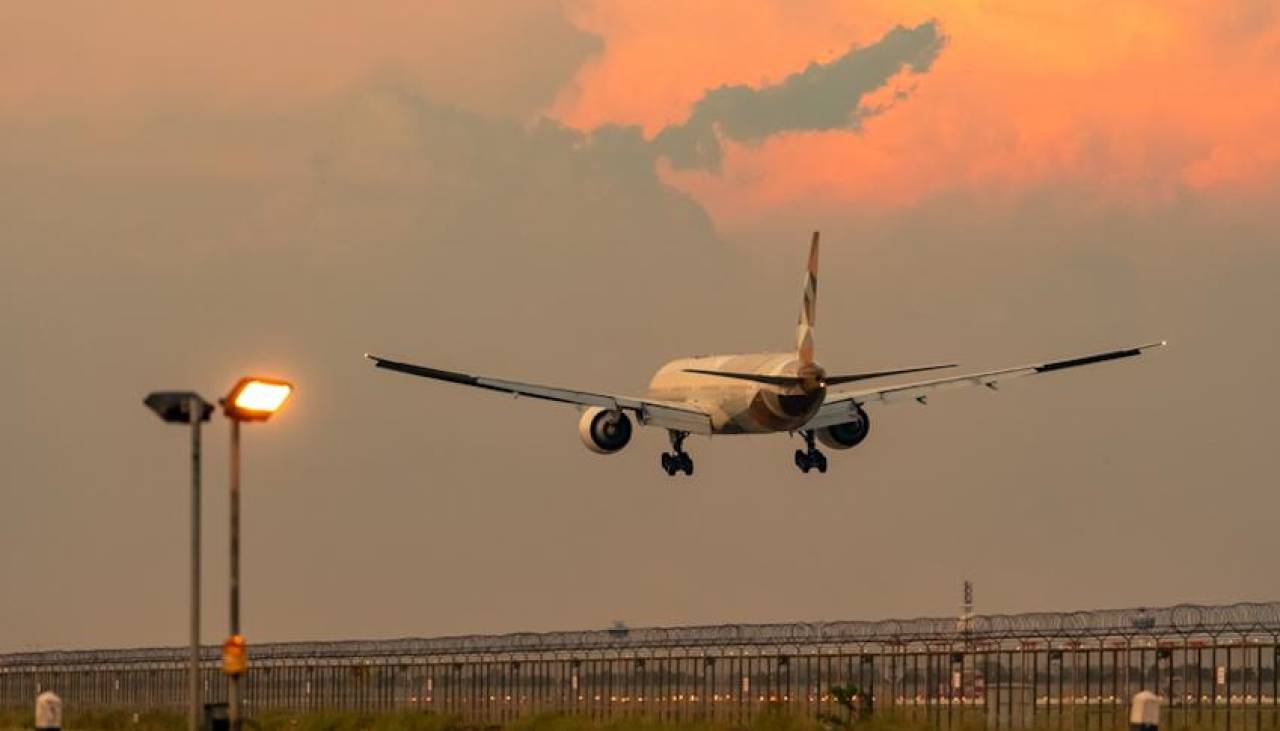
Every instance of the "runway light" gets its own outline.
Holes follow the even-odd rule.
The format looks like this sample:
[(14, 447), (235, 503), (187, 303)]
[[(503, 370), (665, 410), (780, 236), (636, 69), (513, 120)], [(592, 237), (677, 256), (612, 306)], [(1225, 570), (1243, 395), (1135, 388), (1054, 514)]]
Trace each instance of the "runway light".
[(222, 403), (224, 410), (228, 417), (241, 421), (265, 421), (280, 408), (289, 397), (294, 388), (292, 384), (286, 381), (265, 378), (247, 377), (237, 382)]

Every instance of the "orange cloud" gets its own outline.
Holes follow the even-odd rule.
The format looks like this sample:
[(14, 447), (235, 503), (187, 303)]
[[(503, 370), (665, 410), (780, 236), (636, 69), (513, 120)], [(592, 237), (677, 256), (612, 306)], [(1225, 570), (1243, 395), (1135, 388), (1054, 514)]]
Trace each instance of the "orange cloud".
[(862, 23), (850, 12), (830, 12), (827, 2), (739, 2), (735, 0), (709, 0), (693, 3), (667, 2), (570, 0), (566, 8), (573, 23), (606, 39), (604, 53), (586, 64), (550, 111), (553, 117), (584, 130), (612, 122), (642, 125), (649, 135), (667, 125), (680, 122), (706, 90), (726, 84), (768, 85), (798, 71), (812, 61), (827, 62), (845, 53), (852, 42), (871, 43), (895, 23)]
[(665, 179), (694, 194), (721, 221), (742, 221), (784, 205), (853, 204), (897, 208), (955, 189), (998, 199), (1039, 187), (1069, 185), (1095, 191), (1100, 200), (1138, 204), (1169, 199), (1183, 190), (1247, 191), (1274, 186), (1280, 176), (1280, 86), (1280, 12), (1270, 3), (1242, 0), (1208, 6), (1188, 1), (1155, 4), (1131, 0), (1077, 3), (1031, 3), (1015, 0), (932, 3), (879, 0), (852, 6), (844, 2), (660, 4), (644, 1), (574, 5), (571, 18), (605, 39), (606, 52), (580, 72), (573, 86), (562, 93), (552, 112), (567, 123), (586, 128), (610, 121), (642, 124), (648, 134), (682, 120), (704, 91), (724, 83), (761, 84), (844, 52), (850, 42), (868, 44), (891, 26), (937, 19), (950, 41), (928, 73), (899, 80), (912, 88), (908, 99), (864, 121), (862, 131), (783, 133), (756, 145), (726, 143), (722, 172), (663, 170)]

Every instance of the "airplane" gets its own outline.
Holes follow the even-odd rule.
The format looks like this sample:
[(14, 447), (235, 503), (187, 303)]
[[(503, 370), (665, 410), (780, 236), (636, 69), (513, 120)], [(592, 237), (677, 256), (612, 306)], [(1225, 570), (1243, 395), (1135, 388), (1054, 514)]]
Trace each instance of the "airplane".
[(689, 436), (777, 433), (800, 434), (806, 447), (795, 451), (794, 462), (802, 472), (827, 472), (827, 458), (814, 442), (838, 451), (861, 445), (870, 432), (869, 407), (907, 402), (926, 404), (932, 392), (970, 385), (996, 391), (1002, 381), (1137, 356), (1167, 343), (1163, 341), (1133, 347), (1000, 369), (847, 391), (828, 391), (832, 387), (891, 376), (953, 368), (951, 363), (831, 375), (815, 360), (814, 324), (816, 310), (819, 232), (813, 232), (794, 352), (702, 356), (674, 360), (662, 366), (653, 376), (646, 396), (640, 397), (582, 391), (449, 371), (366, 354), (376, 367), (420, 377), (577, 406), (581, 412), (578, 431), (587, 450), (604, 455), (617, 453), (630, 443), (635, 423), (667, 430), (672, 450), (661, 454), (661, 467), (669, 477), (681, 472), (692, 477), (695, 464), (683, 445)]

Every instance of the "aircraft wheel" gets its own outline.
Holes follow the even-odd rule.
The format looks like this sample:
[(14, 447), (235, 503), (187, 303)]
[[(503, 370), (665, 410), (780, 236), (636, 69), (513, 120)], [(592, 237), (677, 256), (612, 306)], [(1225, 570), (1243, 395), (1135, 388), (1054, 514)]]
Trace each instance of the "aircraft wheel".
[(679, 467), (687, 476), (692, 476), (694, 471), (693, 461), (690, 455), (683, 452), (678, 455)]
[(807, 474), (813, 466), (807, 453), (802, 450), (796, 450), (795, 455), (795, 464), (801, 471)]
[(673, 476), (679, 467), (671, 454), (664, 452), (661, 455), (661, 462), (662, 468), (668, 476)]
[(816, 452), (813, 456), (813, 460), (819, 472), (819, 473), (826, 474), (828, 466), (826, 456), (820, 452)]

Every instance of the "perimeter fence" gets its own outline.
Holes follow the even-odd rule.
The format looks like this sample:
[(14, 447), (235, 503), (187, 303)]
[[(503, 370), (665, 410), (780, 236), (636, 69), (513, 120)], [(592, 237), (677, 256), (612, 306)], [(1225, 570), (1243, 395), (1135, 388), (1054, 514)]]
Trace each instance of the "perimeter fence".
[[(567, 712), (604, 720), (637, 716), (668, 720), (699, 719), (740, 723), (772, 710), (846, 720), (854, 714), (892, 712), (947, 726), (980, 723), (992, 728), (1045, 727), (1115, 729), (1126, 726), (1128, 699), (1144, 688), (1166, 697), (1166, 716), (1174, 725), (1247, 729), (1280, 727), (1280, 602), (941, 618), (631, 629), (368, 641), (274, 643), (252, 647), (246, 686), (246, 711), (421, 710), (452, 714), (480, 723), (498, 723), (540, 712)], [(182, 709), (186, 701), (186, 648), (38, 652), (0, 655), (0, 706), (27, 707), (41, 690), (54, 689), (71, 708)], [(203, 651), (203, 685), (206, 702), (225, 701), (226, 682), (218, 670), (218, 648)], [(838, 688), (855, 693), (853, 704), (842, 703)]]

